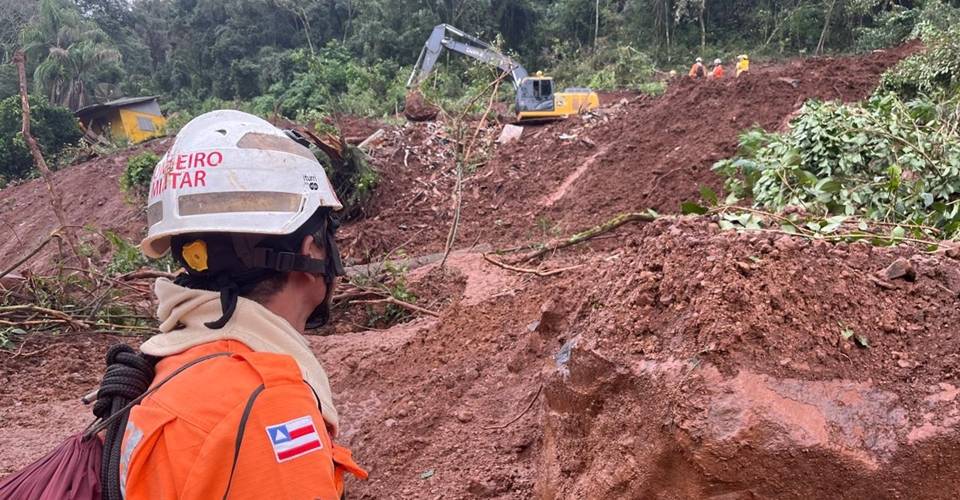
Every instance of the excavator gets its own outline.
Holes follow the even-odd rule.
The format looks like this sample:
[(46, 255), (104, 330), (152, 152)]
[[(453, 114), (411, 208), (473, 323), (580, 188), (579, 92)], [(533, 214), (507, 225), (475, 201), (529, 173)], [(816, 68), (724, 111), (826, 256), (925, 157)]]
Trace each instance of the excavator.
[(407, 88), (417, 87), (431, 72), (443, 48), (468, 56), (485, 63), (492, 65), (509, 74), (516, 92), (516, 112), (518, 121), (539, 121), (565, 118), (599, 106), (599, 96), (589, 88), (568, 88), (561, 92), (554, 92), (554, 80), (538, 72), (532, 77), (522, 65), (511, 58), (498, 52), (493, 46), (454, 27), (446, 24), (438, 24), (433, 30), (423, 47), (407, 83)]

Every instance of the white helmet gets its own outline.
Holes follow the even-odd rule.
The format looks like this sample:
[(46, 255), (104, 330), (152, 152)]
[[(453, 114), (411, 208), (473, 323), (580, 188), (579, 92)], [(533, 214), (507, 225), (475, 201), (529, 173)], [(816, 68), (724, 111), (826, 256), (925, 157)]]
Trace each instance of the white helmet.
[(175, 235), (206, 232), (281, 235), (293, 233), (321, 207), (338, 210), (342, 207), (321, 165), (309, 150), (263, 119), (236, 110), (218, 110), (196, 117), (180, 130), (173, 145), (156, 166), (152, 178), (147, 208), (148, 232), (140, 247), (147, 257), (158, 258), (170, 248), (170, 238)]
[(695, 61), (698, 63), (701, 63), (702, 62), (702, 58), (701, 57), (697, 57)]
[(721, 59), (717, 58), (718, 59), (715, 59), (713, 63), (714, 65), (718, 65), (722, 64)]

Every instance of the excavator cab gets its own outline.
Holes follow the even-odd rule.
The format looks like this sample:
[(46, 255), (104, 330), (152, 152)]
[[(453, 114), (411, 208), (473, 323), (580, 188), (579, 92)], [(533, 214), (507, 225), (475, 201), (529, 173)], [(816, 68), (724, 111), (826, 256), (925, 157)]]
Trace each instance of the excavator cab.
[(554, 92), (554, 83), (552, 78), (543, 76), (540, 71), (534, 76), (523, 78), (518, 84), (516, 106), (517, 115), (519, 120), (539, 120), (563, 118), (599, 107), (599, 99), (597, 94), (588, 88), (569, 88), (561, 92)]
[(539, 111), (542, 112), (550, 112), (554, 110), (555, 103), (554, 102), (553, 79), (540, 75), (531, 77), (527, 77), (520, 82), (517, 90), (516, 109), (518, 113)]

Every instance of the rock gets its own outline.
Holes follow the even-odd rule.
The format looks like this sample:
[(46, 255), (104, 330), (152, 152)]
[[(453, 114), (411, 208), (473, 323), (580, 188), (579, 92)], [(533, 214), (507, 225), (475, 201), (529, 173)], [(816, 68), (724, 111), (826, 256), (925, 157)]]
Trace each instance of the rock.
[(500, 144), (507, 144), (519, 139), (522, 135), (524, 128), (520, 126), (509, 124), (505, 124), (496, 142)]
[[(924, 406), (929, 416), (919, 417), (902, 395), (868, 380), (780, 378), (742, 367), (729, 374), (706, 362), (691, 370), (682, 359), (624, 357), (620, 350), (596, 350), (591, 347), (575, 348), (567, 365), (548, 376), (544, 386), (544, 428), (541, 475), (546, 484), (557, 485), (553, 498), (648, 498), (650, 490), (643, 487), (663, 478), (664, 464), (683, 481), (671, 480), (666, 487), (678, 498), (711, 498), (718, 476), (733, 490), (745, 493), (720, 498), (950, 498), (960, 480), (960, 468), (954, 467), (933, 479), (927, 468), (939, 466), (943, 452), (953, 456), (959, 437), (956, 418), (950, 412), (960, 398), (958, 386), (944, 381), (929, 388)], [(617, 429), (615, 442), (608, 435), (583, 435), (584, 428)], [(635, 425), (622, 426), (623, 408), (636, 409)], [(788, 367), (793, 360), (785, 356), (773, 362)], [(675, 389), (681, 373), (689, 389)], [(845, 471), (841, 474), (821, 473), (817, 471)], [(565, 481), (573, 473), (578, 481)]]
[(391, 419), (385, 419), (384, 424), (387, 428), (391, 428), (395, 426), (398, 422), (394, 419), (390, 418)]
[(559, 331), (563, 323), (564, 315), (562, 309), (555, 300), (551, 299), (545, 302), (541, 305), (540, 312), (541, 316), (535, 329), (538, 333), (544, 334), (555, 333)]
[(884, 275), (886, 278), (891, 280), (898, 279), (903, 279), (907, 281), (914, 281), (916, 277), (916, 269), (910, 260), (903, 258), (898, 258), (884, 270)]
[(471, 422), (474, 418), (472, 413), (465, 411), (461, 411), (454, 414), (457, 420), (462, 423), (466, 423)]
[(800, 240), (798, 238), (787, 236), (785, 236), (778, 239), (774, 242), (774, 247), (779, 250), (783, 252), (790, 251), (798, 248), (800, 244)]

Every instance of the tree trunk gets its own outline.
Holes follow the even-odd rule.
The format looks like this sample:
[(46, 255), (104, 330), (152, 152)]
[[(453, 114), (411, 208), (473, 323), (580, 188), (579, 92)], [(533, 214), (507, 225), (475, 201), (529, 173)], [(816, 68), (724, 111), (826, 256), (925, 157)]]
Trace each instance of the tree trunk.
[(78, 263), (83, 267), (83, 260), (80, 255), (78, 242), (73, 232), (73, 227), (67, 223), (62, 204), (62, 194), (52, 181), (52, 174), (43, 157), (38, 143), (30, 131), (30, 107), (28, 98), (25, 69), (25, 54), (19, 50), (14, 55), (13, 62), (17, 65), (19, 80), (19, 86), (22, 108), (22, 134), (29, 147), (35, 163), (45, 182), (50, 198), (51, 206), (60, 226), (58, 230), (64, 237)]
[(699, 18), (701, 33), (701, 53), (705, 52), (705, 22), (704, 18), (705, 16), (706, 0), (701, 0), (701, 4), (699, 14)]
[(833, 11), (836, 4), (836, 0), (831, 0), (831, 3), (827, 13), (824, 25), (815, 53), (819, 55), (823, 52), (828, 33)]
[(598, 36), (599, 28), (599, 0), (596, 0), (595, 5), (595, 27), (594, 46), (596, 49)]

